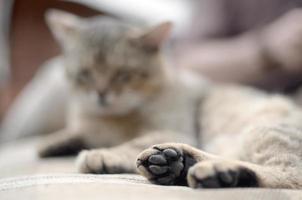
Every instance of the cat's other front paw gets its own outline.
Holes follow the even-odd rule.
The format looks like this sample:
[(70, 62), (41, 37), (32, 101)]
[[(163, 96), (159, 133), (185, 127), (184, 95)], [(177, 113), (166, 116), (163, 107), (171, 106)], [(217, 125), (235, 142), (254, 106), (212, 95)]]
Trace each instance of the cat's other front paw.
[(93, 151), (88, 150), (84, 150), (80, 152), (76, 160), (76, 167), (79, 173), (99, 173), (103, 171), (103, 163), (102, 158), (97, 155)]
[(227, 161), (222, 161), (212, 160), (210, 161), (200, 162), (189, 169), (188, 175), (187, 177), (189, 186), (193, 188), (222, 188), (243, 187), (258, 187), (258, 179), (256, 173), (246, 167), (239, 164)]
[(137, 163), (137, 168), (140, 173), (154, 183), (164, 185), (187, 185), (186, 176), (189, 167), (196, 163), (196, 162), (191, 156), (186, 154), (180, 146), (171, 144), (164, 144), (160, 145), (156, 145), (144, 151), (138, 156)]
[(111, 150), (102, 149), (104, 150), (85, 150), (80, 153), (77, 158), (76, 163), (77, 170), (81, 173), (105, 174), (126, 173), (133, 173), (135, 169), (134, 170), (134, 166), (128, 164), (132, 161), (124, 160), (122, 156), (110, 151)]

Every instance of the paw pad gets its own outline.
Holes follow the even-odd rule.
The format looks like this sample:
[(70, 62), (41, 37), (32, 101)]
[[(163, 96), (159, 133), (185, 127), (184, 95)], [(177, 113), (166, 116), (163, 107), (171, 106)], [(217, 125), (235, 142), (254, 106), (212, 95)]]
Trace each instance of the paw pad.
[(159, 184), (165, 185), (180, 184), (185, 181), (185, 175), (183, 172), (185, 168), (183, 163), (184, 161), (183, 154), (177, 150), (172, 148), (162, 149), (155, 147), (149, 152), (151, 153), (144, 158), (139, 158), (137, 162), (137, 166), (139, 170), (142, 168), (149, 173), (148, 178), (153, 182)]
[(190, 186), (194, 188), (219, 188), (242, 187), (258, 187), (258, 181), (255, 172), (245, 167), (236, 164), (232, 165), (230, 163), (220, 162), (217, 163), (213, 162), (207, 162), (201, 163), (196, 165), (190, 169), (188, 177)]

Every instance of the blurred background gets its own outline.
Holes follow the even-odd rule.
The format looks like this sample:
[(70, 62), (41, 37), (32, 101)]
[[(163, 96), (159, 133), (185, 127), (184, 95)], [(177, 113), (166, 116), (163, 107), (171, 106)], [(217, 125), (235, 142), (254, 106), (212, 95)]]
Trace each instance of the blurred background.
[[(302, 61), (287, 65), (278, 60), (271, 59), (271, 55), (263, 54), (265, 62), (261, 63), (255, 52), (255, 43), (253, 34), (268, 27), (273, 27), (277, 36), (280, 29), (272, 24), (294, 9), (302, 6), (302, 0), (212, 0), (105, 0), (70, 0), (66, 1), (58, 0), (0, 0), (0, 122), (8, 112), (22, 90), (32, 79), (44, 62), (60, 53), (59, 49), (44, 21), (44, 14), (47, 9), (54, 8), (65, 10), (86, 17), (97, 15), (108, 15), (148, 25), (152, 25), (168, 19), (174, 23), (174, 31), (170, 40), (170, 57), (174, 65), (178, 67), (184, 67), (198, 72), (216, 81), (223, 82), (236, 82), (251, 85), (275, 92), (294, 93), (298, 91), (302, 82)], [(296, 16), (290, 17), (294, 27), (292, 36), (289, 32), (289, 38), (296, 37), (302, 42), (302, 15), (298, 10)], [(284, 45), (278, 38), (274, 40), (278, 46), (272, 48), (279, 48), (279, 44)], [(296, 50), (298, 57), (302, 57), (302, 48)], [(285, 26), (291, 22), (284, 22)]]

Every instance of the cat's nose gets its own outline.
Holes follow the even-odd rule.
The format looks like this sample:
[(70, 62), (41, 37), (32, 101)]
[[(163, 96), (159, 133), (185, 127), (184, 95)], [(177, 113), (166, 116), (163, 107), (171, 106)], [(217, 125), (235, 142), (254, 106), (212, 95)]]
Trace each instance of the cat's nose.
[(105, 106), (107, 104), (106, 97), (106, 92), (99, 92), (98, 95), (98, 101), (100, 105)]

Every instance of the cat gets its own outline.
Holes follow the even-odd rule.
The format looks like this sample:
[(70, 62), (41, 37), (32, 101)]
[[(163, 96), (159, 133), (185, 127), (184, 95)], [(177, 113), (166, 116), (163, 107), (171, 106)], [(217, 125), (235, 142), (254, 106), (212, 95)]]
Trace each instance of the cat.
[(180, 142), (196, 145), (195, 135), (196, 131), (195, 119), (196, 111), (195, 107), (205, 90), (200, 90), (208, 83), (187, 73), (178, 73), (176, 69), (172, 69), (164, 63), (162, 46), (171, 29), (171, 22), (165, 22), (149, 27), (145, 27), (124, 22), (108, 17), (81, 18), (72, 14), (63, 11), (53, 10), (46, 14), (47, 22), (54, 36), (60, 44), (62, 51), (62, 56), (56, 59), (65, 68), (66, 76), (70, 86), (70, 99), (65, 128), (46, 137), (37, 150), (40, 157), (48, 157), (75, 154), (84, 149), (103, 148), (99, 150), (84, 151), (79, 155), (78, 164), (80, 172), (109, 173), (132, 173), (136, 171), (135, 160), (136, 156), (143, 150), (154, 144), (171, 141)]
[[(70, 105), (67, 128), (49, 136), (41, 146), (38, 153), (42, 157), (65, 155), (81, 151), (76, 162), (79, 172), (86, 173), (131, 173), (137, 171), (154, 183), (166, 185), (187, 185), (194, 188), (247, 187), (291, 188), (302, 189), (302, 175), (301, 171), (302, 161), (302, 136), (301, 127), (302, 113), (299, 107), (286, 97), (276, 94), (268, 94), (253, 88), (233, 85), (223, 86), (177, 70), (168, 65), (162, 52), (162, 47), (172, 28), (171, 23), (167, 22), (151, 27), (142, 27), (128, 24), (115, 19), (103, 17), (99, 18), (85, 19), (60, 11), (50, 11), (47, 16), (49, 24), (55, 36), (61, 45), (63, 53), (61, 58), (66, 70), (67, 79), (71, 82), (73, 97)], [(90, 150), (81, 150), (86, 148), (97, 148)]]

